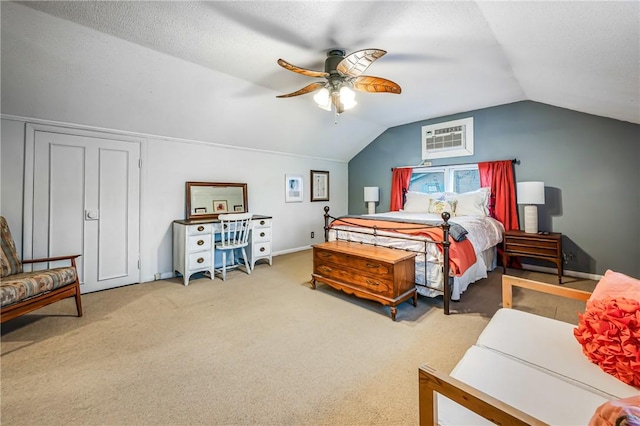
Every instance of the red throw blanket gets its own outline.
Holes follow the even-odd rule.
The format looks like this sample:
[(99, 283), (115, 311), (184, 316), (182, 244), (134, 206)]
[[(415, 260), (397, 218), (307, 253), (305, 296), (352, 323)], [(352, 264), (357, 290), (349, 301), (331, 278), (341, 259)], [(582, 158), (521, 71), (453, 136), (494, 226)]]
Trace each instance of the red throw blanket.
[[(436, 242), (442, 242), (444, 239), (443, 230), (441, 227), (425, 225), (421, 228), (421, 224), (379, 220), (353, 218), (350, 217), (343, 220), (337, 219), (332, 222), (330, 228), (337, 225), (350, 226), (356, 226), (368, 228), (376, 227), (381, 231), (394, 232), (416, 236), (424, 236)], [(450, 268), (456, 276), (460, 276), (472, 265), (477, 261), (474, 249), (471, 243), (467, 238), (462, 241), (456, 241), (449, 235), (450, 246), (449, 253), (449, 258)], [(438, 249), (442, 252), (443, 250), (442, 244), (437, 244)]]

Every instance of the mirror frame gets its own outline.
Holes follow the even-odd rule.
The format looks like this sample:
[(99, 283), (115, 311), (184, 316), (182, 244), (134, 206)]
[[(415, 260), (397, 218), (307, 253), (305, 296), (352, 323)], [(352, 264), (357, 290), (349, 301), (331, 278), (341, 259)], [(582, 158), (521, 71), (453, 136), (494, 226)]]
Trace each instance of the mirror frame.
[(191, 188), (196, 187), (201, 187), (205, 186), (212, 187), (238, 187), (242, 189), (244, 210), (241, 212), (228, 212), (231, 213), (248, 213), (247, 188), (247, 183), (233, 183), (211, 182), (186, 182), (186, 220), (204, 220), (217, 219), (219, 214), (220, 213), (203, 214), (195, 215), (191, 214)]

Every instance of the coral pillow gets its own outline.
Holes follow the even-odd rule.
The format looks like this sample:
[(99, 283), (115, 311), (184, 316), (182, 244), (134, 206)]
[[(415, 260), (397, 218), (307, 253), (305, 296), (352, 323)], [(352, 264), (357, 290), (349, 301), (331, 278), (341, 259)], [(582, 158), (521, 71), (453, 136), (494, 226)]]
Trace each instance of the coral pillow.
[(578, 327), (574, 329), (574, 335), (583, 348), (583, 352), (590, 361), (598, 365), (602, 370), (624, 382), (633, 386), (640, 387), (640, 280), (607, 269), (605, 274), (598, 283), (587, 303), (584, 314), (579, 314)]
[(603, 426), (636, 425), (640, 424), (640, 395), (628, 398), (607, 402), (599, 406), (589, 422), (589, 426)]

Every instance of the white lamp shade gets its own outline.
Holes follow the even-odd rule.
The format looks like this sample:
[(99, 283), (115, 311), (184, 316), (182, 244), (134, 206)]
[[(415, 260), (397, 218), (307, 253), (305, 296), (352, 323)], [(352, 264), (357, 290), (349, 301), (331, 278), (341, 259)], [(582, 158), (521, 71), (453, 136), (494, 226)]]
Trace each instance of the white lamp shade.
[(364, 187), (364, 201), (367, 202), (378, 202), (379, 200), (379, 187)]
[(544, 204), (545, 202), (544, 182), (531, 181), (533, 182), (517, 182), (517, 203), (520, 204), (534, 205), (537, 204)]

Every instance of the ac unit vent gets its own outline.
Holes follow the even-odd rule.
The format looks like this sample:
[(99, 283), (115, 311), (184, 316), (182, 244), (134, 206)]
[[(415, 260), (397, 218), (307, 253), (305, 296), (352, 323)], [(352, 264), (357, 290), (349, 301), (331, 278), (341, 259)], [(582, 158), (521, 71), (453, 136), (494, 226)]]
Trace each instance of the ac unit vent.
[(429, 159), (473, 155), (473, 118), (464, 119), (422, 127), (422, 160)]

